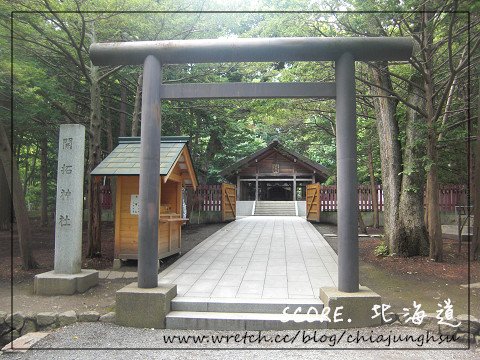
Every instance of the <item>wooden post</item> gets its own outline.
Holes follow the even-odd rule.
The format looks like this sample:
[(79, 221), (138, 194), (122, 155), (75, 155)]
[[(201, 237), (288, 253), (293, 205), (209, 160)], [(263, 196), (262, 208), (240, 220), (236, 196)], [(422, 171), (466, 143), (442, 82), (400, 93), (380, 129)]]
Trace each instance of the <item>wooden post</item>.
[(237, 200), (241, 200), (241, 190), (240, 175), (237, 174), (237, 180), (236, 182), (237, 186), (236, 190), (237, 194)]
[(258, 178), (258, 168), (257, 166), (255, 181), (255, 201), (258, 201), (258, 187), (259, 183)]
[(296, 178), (296, 168), (294, 164), (293, 170), (294, 174), (293, 175), (293, 186), (292, 190), (293, 196), (292, 195), (293, 199), (291, 200), (296, 201), (296, 185), (297, 187)]
[(118, 176), (116, 180), (116, 184), (115, 195), (116, 199), (115, 204), (115, 228), (114, 239), (115, 243), (114, 248), (114, 259), (119, 259), (120, 244), (121, 238), (120, 240), (121, 217), (121, 206), (122, 186), (122, 182), (123, 176)]

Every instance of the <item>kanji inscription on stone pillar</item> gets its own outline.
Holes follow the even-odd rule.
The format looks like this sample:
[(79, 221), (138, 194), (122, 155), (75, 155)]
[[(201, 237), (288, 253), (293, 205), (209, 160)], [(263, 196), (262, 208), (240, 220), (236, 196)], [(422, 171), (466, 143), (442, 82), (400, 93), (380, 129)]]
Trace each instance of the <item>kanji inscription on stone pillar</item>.
[(72, 124), (62, 124), (60, 128), (58, 158), (55, 236), (55, 251), (54, 272), (60, 274), (76, 274), (81, 271), (82, 243), (83, 188), (84, 174), (85, 130), (84, 125)]

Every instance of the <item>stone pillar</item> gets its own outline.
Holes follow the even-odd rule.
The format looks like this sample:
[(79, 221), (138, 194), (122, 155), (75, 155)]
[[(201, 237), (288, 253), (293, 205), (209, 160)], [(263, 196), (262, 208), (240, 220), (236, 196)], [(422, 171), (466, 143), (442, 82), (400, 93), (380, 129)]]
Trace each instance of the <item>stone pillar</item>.
[(356, 118), (355, 83), (355, 61), (351, 53), (345, 53), (335, 62), (336, 92), (336, 140), (338, 212), (338, 290), (345, 292), (359, 292), (358, 231), (358, 196), (357, 189)]
[(81, 269), (82, 251), (82, 227), (84, 168), (85, 134), (85, 127), (82, 125), (72, 124), (60, 125), (58, 161), (57, 172), (56, 212), (55, 227), (55, 249), (54, 272), (60, 274), (74, 274), (79, 273)]
[(159, 215), (160, 171), (161, 114), (161, 96), (160, 92), (161, 80), (161, 65), (157, 58), (151, 55), (145, 59), (144, 66), (142, 96), (141, 125), (141, 143), (139, 193), (138, 262), (138, 288), (154, 288), (158, 286), (158, 237)]
[(98, 272), (94, 270), (81, 270), (82, 252), (83, 197), (85, 136), (85, 126), (76, 124), (64, 124), (60, 126), (57, 177), (56, 213), (55, 224), (55, 241), (54, 270), (46, 273), (36, 275), (34, 281), (34, 293), (44, 295), (66, 295), (85, 291), (98, 283)]

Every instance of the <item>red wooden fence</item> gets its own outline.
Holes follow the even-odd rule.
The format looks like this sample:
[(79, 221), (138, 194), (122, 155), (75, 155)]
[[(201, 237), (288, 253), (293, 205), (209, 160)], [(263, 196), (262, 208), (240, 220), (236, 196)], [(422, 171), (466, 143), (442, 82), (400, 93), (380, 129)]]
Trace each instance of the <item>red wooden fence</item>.
[[(467, 205), (467, 187), (464, 185), (442, 185), (439, 189), (439, 199), (440, 211), (445, 212), (454, 212), (455, 206), (462, 205)], [(337, 211), (337, 192), (336, 185), (321, 186), (321, 211)], [(373, 211), (371, 189), (370, 185), (358, 185), (358, 193), (359, 211)], [(384, 203), (383, 190), (381, 185), (376, 185), (378, 207), (379, 211), (384, 211)]]
[[(337, 211), (337, 189), (336, 185), (323, 185), (320, 190), (321, 196), (321, 211), (324, 212), (333, 211)], [(359, 211), (373, 211), (371, 189), (370, 185), (358, 185), (358, 195)], [(376, 185), (377, 197), (379, 211), (383, 211), (383, 191), (381, 185)]]
[[(221, 184), (215, 184), (213, 185), (198, 185), (196, 192), (191, 188), (187, 188), (185, 192), (187, 209), (187, 213), (194, 211), (221, 211)], [(453, 212), (458, 205), (467, 205), (467, 187), (464, 185), (442, 185), (439, 190), (439, 195), (440, 211), (445, 212)], [(336, 185), (322, 185), (320, 189), (321, 208), (321, 212), (337, 211), (337, 192)], [(371, 191), (370, 185), (358, 185), (358, 203), (360, 211), (373, 211)], [(384, 206), (383, 190), (381, 185), (376, 185), (378, 205), (379, 211), (384, 211)], [(111, 206), (111, 195), (106, 187), (102, 192), (102, 207), (107, 208)]]
[(104, 209), (111, 209), (112, 207), (112, 197), (110, 184), (105, 184), (107, 185), (101, 185), (100, 188), (100, 196), (101, 208)]
[(199, 185), (195, 191), (193, 191), (193, 188), (187, 188), (185, 194), (186, 195), (187, 213), (188, 214), (192, 211), (221, 211), (221, 198), (222, 200), (221, 184), (215, 184), (213, 185)]
[(467, 185), (442, 185), (439, 190), (439, 195), (440, 211), (451, 212), (455, 212), (455, 206), (467, 206)]

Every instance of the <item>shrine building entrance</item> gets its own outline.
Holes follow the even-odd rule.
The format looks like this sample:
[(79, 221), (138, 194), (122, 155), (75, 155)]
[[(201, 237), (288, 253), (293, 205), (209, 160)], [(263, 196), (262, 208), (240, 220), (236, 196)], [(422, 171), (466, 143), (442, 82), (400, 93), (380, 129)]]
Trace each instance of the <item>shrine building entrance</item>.
[(330, 173), (324, 166), (286, 147), (276, 139), (267, 146), (225, 168), (220, 174), (228, 181), (237, 185), (237, 200), (242, 201), (306, 201), (306, 185), (313, 183), (322, 183), (329, 177)]

